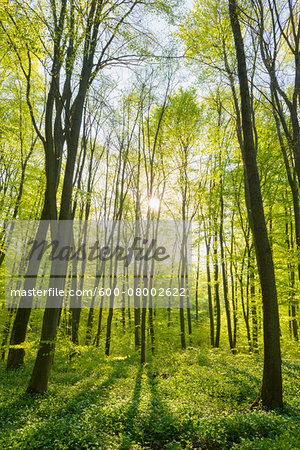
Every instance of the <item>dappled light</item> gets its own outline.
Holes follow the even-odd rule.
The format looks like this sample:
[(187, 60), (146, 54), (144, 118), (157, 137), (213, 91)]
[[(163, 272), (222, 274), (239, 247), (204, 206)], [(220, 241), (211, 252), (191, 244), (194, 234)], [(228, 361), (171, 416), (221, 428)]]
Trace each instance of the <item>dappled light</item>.
[(300, 8), (298, 0), (114, 0), (37, 0), (33, 1), (3, 0), (0, 4), (0, 449), (264, 449), (293, 450), (299, 448), (299, 414), (300, 186)]

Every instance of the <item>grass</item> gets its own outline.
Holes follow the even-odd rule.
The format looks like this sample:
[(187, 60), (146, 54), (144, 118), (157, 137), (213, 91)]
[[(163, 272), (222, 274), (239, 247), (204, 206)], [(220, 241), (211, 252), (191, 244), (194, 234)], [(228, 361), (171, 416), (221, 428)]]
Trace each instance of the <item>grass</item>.
[(221, 350), (189, 348), (186, 352), (160, 353), (143, 367), (139, 365), (137, 355), (103, 357), (102, 350), (82, 348), (80, 355), (70, 362), (61, 343), (57, 351), (48, 392), (45, 396), (33, 398), (24, 394), (33, 365), (33, 353), (29, 351), (28, 362), (25, 369), (6, 373), (3, 363), (0, 368), (0, 448), (41, 449), (147, 449), (175, 449), (188, 448), (211, 449), (300, 449), (299, 416), (299, 400), (300, 396), (299, 375), (300, 362), (292, 359), (284, 360), (283, 369), (285, 392), (285, 408), (283, 412), (249, 411), (249, 404), (254, 400), (261, 377), (262, 359), (258, 356), (237, 355), (233, 356)]

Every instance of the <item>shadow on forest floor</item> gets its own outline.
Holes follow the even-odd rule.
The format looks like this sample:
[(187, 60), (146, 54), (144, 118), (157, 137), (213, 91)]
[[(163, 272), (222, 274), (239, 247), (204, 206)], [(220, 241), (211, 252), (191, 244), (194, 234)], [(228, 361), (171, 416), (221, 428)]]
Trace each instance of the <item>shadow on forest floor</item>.
[[(67, 382), (64, 387), (68, 390), (68, 394), (64, 398), (63, 392), (59, 393), (62, 398), (60, 403), (54, 405), (55, 393), (47, 393), (44, 395), (30, 395), (23, 392), (11, 403), (0, 406), (0, 418), (1, 428), (5, 428), (6, 424), (11, 427), (13, 419), (18, 420), (20, 425), (20, 418), (23, 410), (33, 409), (36, 414), (50, 421), (53, 415), (66, 416), (73, 413), (80, 414), (86, 407), (87, 399), (89, 403), (97, 402), (101, 402), (109, 396), (109, 389), (118, 378), (127, 377), (128, 361), (120, 360), (109, 361), (109, 365), (112, 366), (112, 370), (104, 381), (97, 383), (97, 374), (99, 370), (94, 368), (93, 372), (89, 374), (89, 377), (84, 377), (81, 382), (78, 382), (70, 386)], [(23, 373), (18, 372), (11, 374), (14, 381), (10, 383), (10, 389), (20, 378), (24, 378), (24, 370), (20, 369)], [(68, 402), (68, 397), (72, 388), (78, 389), (78, 391)], [(42, 428), (47, 427), (47, 422)], [(43, 432), (39, 428), (37, 432)], [(26, 420), (26, 414), (23, 419)], [(16, 415), (16, 410), (19, 413)]]
[[(261, 373), (254, 361), (249, 362), (245, 359), (226, 360), (213, 356), (202, 364), (197, 358), (203, 359), (196, 352), (192, 355), (179, 353), (170, 363), (171, 371), (165, 372), (168, 360), (164, 358), (141, 366), (136, 355), (129, 357), (111, 357), (97, 360), (98, 354), (87, 354), (68, 365), (63, 358), (59, 358), (53, 370), (49, 394), (33, 397), (23, 394), (30, 372), (29, 368), (18, 372), (7, 374), (1, 370), (3, 391), (9, 403), (0, 405), (0, 447), (5, 448), (94, 449), (134, 448), (169, 449), (189, 448), (228, 449), (244, 440), (250, 444), (247, 448), (268, 448), (269, 440), (278, 440), (278, 446), (273, 448), (298, 449), (296, 430), (300, 415), (296, 408), (295, 387), (296, 364), (283, 362), (283, 370), (288, 378), (287, 395), (290, 402), (281, 414), (256, 410), (251, 412), (248, 408), (259, 387)], [(252, 447), (252, 443), (266, 439), (266, 447)]]
[[(163, 401), (159, 391), (157, 376), (153, 371), (151, 364), (147, 364), (139, 369), (136, 379), (132, 400), (126, 414), (126, 423), (122, 442), (120, 448), (125, 449), (132, 448), (132, 445), (142, 442), (145, 448), (158, 449), (165, 448), (166, 444), (172, 442), (175, 438), (180, 428), (177, 421)], [(138, 411), (141, 399), (142, 383), (144, 379), (149, 390), (149, 404), (146, 415)]]

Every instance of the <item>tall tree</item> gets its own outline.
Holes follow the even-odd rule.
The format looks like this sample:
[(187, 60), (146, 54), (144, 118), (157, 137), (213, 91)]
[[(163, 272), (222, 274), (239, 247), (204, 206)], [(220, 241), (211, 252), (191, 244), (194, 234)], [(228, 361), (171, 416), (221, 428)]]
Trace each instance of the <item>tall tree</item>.
[(241, 102), (242, 125), (244, 144), (243, 157), (248, 188), (252, 220), (252, 230), (256, 253), (262, 293), (263, 307), (264, 349), (264, 365), (262, 385), (257, 401), (261, 400), (264, 407), (271, 408), (282, 407), (282, 385), (280, 339), (279, 318), (276, 287), (272, 253), (270, 247), (265, 219), (257, 164), (252, 121), (252, 112), (248, 80), (244, 42), (242, 35), (239, 18), (239, 9), (236, 0), (229, 0), (229, 12), (236, 51)]

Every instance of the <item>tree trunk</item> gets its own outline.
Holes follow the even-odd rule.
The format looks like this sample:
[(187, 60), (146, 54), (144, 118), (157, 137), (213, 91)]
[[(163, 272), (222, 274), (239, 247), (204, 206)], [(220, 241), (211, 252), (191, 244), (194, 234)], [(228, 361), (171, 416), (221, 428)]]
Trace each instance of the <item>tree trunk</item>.
[[(218, 263), (217, 246), (217, 229), (215, 228), (214, 239), (214, 289), (215, 305), (216, 325), (215, 342), (214, 346), (219, 348), (220, 342), (221, 320), (220, 296), (219, 293), (219, 267)], [(218, 225), (215, 222), (215, 227)]]
[[(27, 307), (18, 308), (15, 316), (10, 339), (10, 345), (7, 362), (6, 369), (16, 369), (24, 365), (24, 360), (25, 350), (21, 346), (25, 341), (27, 329), (32, 307), (32, 297), (27, 297), (22, 299), (23, 304)], [(47, 211), (46, 202), (45, 202), (39, 225), (36, 234), (35, 238), (37, 242), (42, 242), (46, 237), (48, 227), (42, 221), (47, 219)], [(28, 265), (26, 275), (35, 273), (36, 274), (38, 273), (40, 262), (37, 258), (30, 258)], [(37, 279), (29, 276), (28, 279), (25, 275), (24, 287), (22, 288), (27, 291), (35, 288)]]
[(210, 263), (210, 255), (209, 257), (210, 247), (209, 242), (207, 242), (206, 247), (207, 254), (206, 255), (206, 260), (207, 280), (208, 300), (209, 315), (210, 323), (210, 342), (212, 347), (216, 346), (215, 345), (214, 330), (214, 311), (212, 299), (211, 284)]
[(200, 237), (199, 240), (197, 248), (197, 263), (196, 274), (195, 293), (195, 300), (196, 318), (196, 323), (198, 326), (199, 320), (199, 287), (200, 267)]
[(224, 213), (223, 190), (223, 184), (221, 178), (220, 195), (220, 203), (221, 207), (220, 212), (220, 237), (221, 259), (222, 274), (223, 284), (223, 288), (225, 308), (227, 321), (228, 336), (230, 349), (233, 350), (234, 346), (232, 336), (232, 331), (230, 311), (230, 307), (228, 297), (228, 287), (227, 274), (225, 262), (225, 257), (223, 235), (223, 225)]
[(249, 257), (250, 261), (249, 268), (250, 274), (249, 272), (250, 284), (250, 303), (251, 307), (252, 327), (252, 346), (254, 353), (258, 353), (258, 327), (257, 306), (255, 294), (255, 285), (254, 262), (254, 257), (252, 254), (252, 252), (250, 248)]
[(4, 327), (2, 331), (2, 336), (1, 351), (0, 360), (3, 361), (4, 361), (5, 357), (6, 349), (8, 342), (9, 335), (11, 324), (12, 318), (14, 313), (14, 309), (13, 308), (9, 308), (5, 324), (4, 323)]
[(229, 11), (232, 29), (234, 37), (238, 67), (238, 74), (240, 87), (243, 135), (244, 141), (244, 152), (243, 156), (249, 192), (252, 221), (252, 230), (261, 285), (263, 306), (264, 350), (264, 365), (262, 387), (259, 396), (264, 407), (271, 408), (282, 407), (282, 384), (279, 315), (273, 260), (269, 242), (265, 219), (257, 165), (252, 123), (251, 107), (244, 45), (238, 17), (238, 9), (236, 0), (229, 0)]

